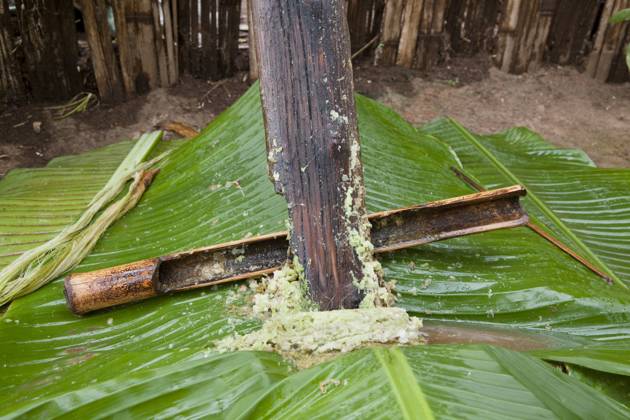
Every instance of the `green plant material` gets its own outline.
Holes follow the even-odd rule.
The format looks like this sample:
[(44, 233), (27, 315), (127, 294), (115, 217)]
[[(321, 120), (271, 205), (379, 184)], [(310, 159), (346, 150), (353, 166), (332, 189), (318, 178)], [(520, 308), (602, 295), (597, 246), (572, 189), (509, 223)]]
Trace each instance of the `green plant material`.
[[(372, 349), (354, 351), (297, 373), (278, 354), (263, 352), (213, 353), (209, 343), (260, 329), (262, 322), (243, 317), (226, 301), (234, 287), (189, 291), (83, 317), (71, 315), (64, 304), (61, 281), (54, 282), (11, 303), (0, 321), (0, 416), (149, 417), (321, 417), (402, 417), (397, 390)], [(587, 383), (541, 361), (542, 351), (571, 350), (572, 363), (586, 364), (606, 378), (627, 378), (617, 374), (630, 366), (630, 359), (612, 358), (616, 351), (630, 348), (630, 293), (620, 287), (609, 285), (529, 230), (520, 228), (448, 240), (380, 257), (386, 280), (396, 280), (397, 305), (423, 319), (425, 332), (437, 324), (469, 329), (466, 341), (498, 342), (488, 339), (487, 328), (505, 331), (510, 348), (534, 350), (523, 336), (540, 338), (540, 348), (530, 355), (508, 351), (498, 356), (487, 348), (458, 342), (407, 347), (401, 350), (435, 418), (557, 418), (571, 408), (577, 417), (588, 417), (594, 410), (613, 419), (624, 407), (611, 399), (597, 377)], [(209, 125), (194, 142), (162, 142), (157, 147), (173, 149), (160, 166), (160, 174), (137, 206), (112, 225), (77, 269), (86, 271), (179, 251), (285, 229), (286, 201), (275, 194), (267, 173), (263, 123), (257, 85)], [(597, 169), (583, 152), (554, 147), (526, 129), (515, 129), (499, 135), (474, 137), (527, 187), (627, 285), (630, 280), (627, 239), (630, 235), (630, 169)], [(373, 212), (472, 193), (451, 171), (450, 166), (461, 167), (489, 187), (511, 183), (459, 131), (443, 121), (419, 132), (390, 110), (360, 95), (357, 100), (368, 209)], [(0, 183), (0, 264), (7, 265), (18, 253), (44, 242), (74, 221), (130, 150), (127, 142), (83, 155), (58, 159), (45, 168), (11, 171)], [(576, 248), (527, 198), (526, 208), (554, 229), (554, 234)], [(241, 188), (208, 189), (237, 179)], [(527, 363), (527, 369), (511, 372), (510, 365)]]
[(611, 24), (619, 24), (628, 21), (630, 21), (630, 8), (626, 9), (623, 9), (615, 13), (609, 20)]
[(252, 282), (249, 288), (257, 291), (253, 298), (253, 315), (264, 320), (261, 329), (244, 335), (235, 334), (216, 343), (215, 349), (222, 352), (229, 351), (261, 351), (278, 352), (295, 363), (299, 367), (306, 367), (322, 360), (321, 355), (333, 355), (340, 352), (344, 353), (373, 343), (388, 344), (401, 344), (406, 345), (423, 343), (421, 331), (422, 323), (420, 319), (411, 317), (403, 309), (375, 307), (373, 301), (369, 309), (340, 310), (319, 312), (316, 304), (308, 298), (308, 286), (304, 276), (304, 270), (295, 256), (292, 263), (287, 263), (280, 269), (274, 272), (271, 278), (263, 278), (260, 283)]
[(90, 92), (81, 92), (73, 97), (68, 103), (58, 106), (47, 107), (48, 110), (56, 111), (56, 115), (55, 118), (60, 119), (64, 119), (78, 113), (84, 112), (90, 108), (98, 104), (98, 99), (96, 95)]
[(400, 349), (394, 348), (390, 349), (380, 349), (374, 351), (377, 358), (386, 372), (389, 380), (392, 385), (392, 389), (396, 390), (395, 395), (404, 418), (408, 420), (415, 419), (419, 419), (430, 420), (434, 419), (433, 412), (426, 400), (425, 396), (414, 375), (405, 356)]
[[(630, 21), (630, 8), (624, 9), (617, 12), (610, 18), (610, 24), (619, 24)], [(629, 70), (630, 70), (630, 44), (628, 44), (625, 49), (626, 59), (626, 63)]]
[[(573, 155), (567, 162), (559, 162), (557, 167), (550, 171), (542, 158), (535, 155), (548, 153), (547, 160), (553, 157), (553, 151), (537, 135), (522, 129), (511, 130), (504, 136), (475, 136), (452, 119), (443, 119), (426, 126), (425, 131), (438, 136), (452, 146), (469, 172), (476, 176), (483, 185), (492, 187), (519, 184), (527, 187), (526, 207), (531, 217), (543, 221), (544, 225), (551, 227), (554, 233), (570, 244), (574, 250), (604, 270), (619, 286), (627, 288), (630, 272), (625, 261), (620, 261), (619, 255), (627, 252), (626, 238), (610, 234), (610, 227), (589, 218), (597, 219), (603, 214), (608, 214), (607, 221), (613, 214), (623, 222), (626, 212), (630, 217), (630, 209), (622, 207), (624, 202), (598, 200), (600, 196), (600, 185), (607, 182), (604, 178), (622, 182), (612, 169), (576, 168)], [(546, 191), (541, 184), (554, 182), (565, 187), (556, 191)], [(538, 153), (534, 150), (526, 156), (516, 153), (529, 145), (542, 149)], [(571, 196), (570, 204), (581, 204), (580, 210), (575, 210), (557, 198)], [(508, 143), (507, 147), (501, 145), (502, 151), (497, 147), (500, 142), (505, 142), (504, 137)], [(594, 178), (589, 182), (584, 182), (588, 176)], [(577, 155), (582, 161), (586, 159)], [(589, 159), (587, 165), (592, 165)]]
[[(395, 349), (367, 349), (345, 355), (332, 361), (292, 375), (276, 383), (251, 411), (244, 413), (249, 418), (290, 418), (298, 413), (303, 417), (336, 418), (432, 418), (469, 418), (502, 419), (508, 417), (520, 419), (531, 418), (609, 418), (620, 419), (628, 414), (627, 408), (598, 391), (530, 356), (507, 350), (481, 346), (428, 346)], [(341, 384), (323, 393), (317, 385), (333, 379)], [(410, 407), (411, 399), (415, 399), (415, 407)]]
[(255, 295), (253, 301), (253, 315), (264, 319), (271, 316), (282, 315), (293, 312), (308, 311), (316, 309), (315, 305), (308, 297), (308, 286), (303, 277), (303, 268), (299, 263), (298, 259), (295, 257), (292, 264), (286, 263), (281, 269), (274, 272), (272, 278), (266, 277), (262, 279), (259, 286), (263, 291)]
[[(350, 141), (350, 153), (349, 173), (354, 174), (350, 180), (351, 184), (347, 189), (344, 199), (344, 215), (348, 228), (347, 232), (349, 243), (361, 265), (361, 271), (359, 279), (352, 272), (353, 284), (365, 295), (359, 307), (364, 308), (385, 307), (390, 306), (394, 299), (389, 289), (383, 284), (383, 271), (380, 264), (373, 255), (373, 245), (370, 241), (370, 230), (371, 226), (365, 213), (364, 207), (365, 187), (362, 175), (357, 174), (358, 168), (361, 168), (359, 139), (352, 137)], [(335, 112), (331, 111), (332, 119), (341, 118)]]
[[(147, 181), (147, 169), (157, 161), (143, 162), (161, 136), (161, 132), (155, 132), (141, 137), (106, 184), (94, 197), (79, 218), (45, 243), (23, 253), (0, 271), (0, 306), (20, 296), (30, 293), (75, 267), (90, 251), (107, 228), (136, 204), (145, 190)], [(129, 180), (132, 180), (127, 191), (120, 199), (112, 201), (119, 195)]]

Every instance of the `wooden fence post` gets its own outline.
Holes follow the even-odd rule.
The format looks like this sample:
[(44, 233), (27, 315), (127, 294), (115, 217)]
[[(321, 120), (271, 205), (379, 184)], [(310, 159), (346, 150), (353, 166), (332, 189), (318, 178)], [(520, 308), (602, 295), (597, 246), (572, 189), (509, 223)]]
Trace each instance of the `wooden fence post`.
[(588, 46), (590, 43), (590, 36), (594, 26), (600, 7), (600, 0), (584, 0), (580, 1), (570, 0), (559, 0), (558, 6), (554, 16), (547, 44), (546, 60), (552, 63), (563, 65), (574, 64), (578, 64), (588, 51)]
[(286, 197), (293, 229), (290, 244), (293, 254), (297, 256), (304, 267), (311, 294), (322, 310), (357, 307), (360, 295), (352, 280), (363, 278), (363, 264), (372, 261), (370, 255), (359, 257), (354, 247), (370, 236), (364, 203), (364, 191), (358, 131), (353, 91), (353, 79), (348, 28), (343, 0), (288, 1), (284, 0), (256, 0), (253, 4), (253, 14), (257, 31), (260, 85), (264, 111), (270, 175), (277, 191)]
[(252, 13), (252, 2), (257, 0), (247, 0), (248, 26), (248, 35), (249, 57), (249, 77), (250, 81), (258, 80), (258, 64), (256, 44), (256, 30)]
[(395, 64), (397, 56), (398, 46), (401, 34), (402, 17), (404, 2), (403, 0), (388, 0), (385, 5), (382, 28), (381, 43), (383, 45), (381, 53), (376, 59), (376, 63), (380, 65), (390, 66)]
[(179, 73), (182, 74), (191, 72), (190, 65), (190, 50), (192, 41), (191, 38), (191, 25), (190, 21), (192, 14), (190, 7), (190, 0), (177, 0), (177, 43), (179, 66)]
[(611, 25), (609, 22), (610, 17), (618, 11), (626, 8), (630, 8), (630, 0), (607, 0), (601, 17), (598, 31), (593, 48), (588, 60), (587, 67), (587, 73), (592, 77), (604, 83), (609, 80), (615, 59), (622, 53), (625, 46), (624, 42), (630, 25), (626, 23), (624, 24)]
[(12, 100), (20, 98), (24, 93), (24, 87), (22, 81), (21, 70), (15, 58), (14, 29), (9, 15), (8, 0), (0, 0), (0, 101), (7, 99)]
[(81, 84), (77, 67), (78, 55), (78, 50), (72, 2), (65, 0), (17, 0), (16, 4), (19, 28), (22, 40), (22, 46), (31, 94), (36, 99), (53, 99), (57, 100), (71, 97), (81, 89)]
[(90, 48), (93, 67), (100, 98), (106, 102), (115, 102), (120, 101), (124, 98), (123, 91), (118, 65), (118, 61), (113, 49), (111, 34), (107, 18), (107, 2), (104, 0), (82, 0), (81, 3), (86, 32)]
[(557, 0), (539, 0), (535, 1), (523, 0), (507, 0), (504, 10), (503, 19), (500, 25), (500, 41), (499, 50), (495, 63), (504, 71), (517, 74), (523, 73), (537, 68), (542, 65), (546, 45), (557, 4)]
[(425, 0), (407, 0), (403, 14), (403, 24), (401, 32), (396, 64), (404, 67), (411, 68), (414, 62), (419, 31), (423, 8)]
[(450, 35), (450, 48), (456, 53), (471, 56), (481, 52), (492, 53), (496, 47), (496, 36), (494, 33), (500, 10), (500, 2), (496, 0), (489, 1), (469, 0), (450, 0), (449, 2), (446, 20), (447, 22), (446, 32)]

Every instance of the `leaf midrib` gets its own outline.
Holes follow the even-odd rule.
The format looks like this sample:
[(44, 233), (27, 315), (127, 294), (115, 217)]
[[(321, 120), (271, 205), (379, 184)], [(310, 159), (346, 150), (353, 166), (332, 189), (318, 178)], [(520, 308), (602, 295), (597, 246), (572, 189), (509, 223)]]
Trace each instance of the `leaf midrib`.
[(491, 151), (484, 146), (455, 120), (448, 118), (448, 121), (459, 131), (461, 135), (491, 162), (497, 170), (516, 184), (523, 185), (527, 190), (527, 195), (538, 208), (543, 213), (566, 235), (573, 240), (583, 253), (598, 265), (606, 272), (614, 282), (626, 289), (629, 289), (618, 276), (580, 239), (527, 185), (522, 181), (493, 155)]
[(382, 348), (374, 349), (373, 352), (380, 363), (388, 378), (393, 392), (401, 410), (403, 417), (408, 420), (417, 419), (434, 420), (433, 412), (427, 401), (423, 392), (411, 369), (405, 356), (399, 348), (394, 347), (392, 348)]

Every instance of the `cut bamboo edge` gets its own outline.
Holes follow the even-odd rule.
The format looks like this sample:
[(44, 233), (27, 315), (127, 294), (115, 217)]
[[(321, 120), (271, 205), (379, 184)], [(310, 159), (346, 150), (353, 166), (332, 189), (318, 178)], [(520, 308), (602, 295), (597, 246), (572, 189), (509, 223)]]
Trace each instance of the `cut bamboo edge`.
[[(81, 315), (97, 310), (138, 301), (165, 294), (208, 287), (261, 277), (272, 273), (288, 261), (289, 240), (287, 231), (274, 233), (150, 259), (87, 273), (74, 273), (64, 279), (64, 292), (68, 306), (73, 313)], [(369, 214), (369, 220), (372, 225), (371, 239), (377, 255), (451, 238), (500, 229), (526, 225), (529, 219), (520, 204), (520, 198), (526, 195), (526, 190), (519, 185), (511, 187), (477, 193), (415, 206)]]
[[(531, 230), (558, 248), (588, 269), (603, 279), (607, 284), (612, 285), (613, 281), (610, 277), (598, 268), (592, 263), (581, 256), (574, 251), (568, 246), (547, 232), (541, 227), (530, 220), (525, 225)], [(481, 192), (487, 191), (484, 187), (476, 182), (462, 171), (454, 167), (450, 167), (456, 176), (469, 186), (474, 189)]]

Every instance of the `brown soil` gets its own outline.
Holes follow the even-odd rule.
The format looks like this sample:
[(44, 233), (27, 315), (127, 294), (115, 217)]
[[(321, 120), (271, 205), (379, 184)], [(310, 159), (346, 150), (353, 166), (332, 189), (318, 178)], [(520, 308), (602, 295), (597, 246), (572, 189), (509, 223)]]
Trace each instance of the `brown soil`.
[[(362, 64), (356, 65), (356, 87), (358, 91), (381, 101), (393, 108), (414, 124), (418, 125), (442, 115), (451, 115), (470, 129), (483, 133), (497, 132), (516, 125), (526, 126), (540, 133), (551, 142), (561, 147), (576, 147), (585, 150), (600, 166), (630, 166), (630, 112), (630, 85), (604, 85), (571, 68), (549, 68), (523, 76), (508, 75), (491, 68), (485, 58), (469, 59), (456, 59), (428, 75), (400, 68), (380, 68)], [(0, 111), (0, 177), (11, 169), (17, 167), (41, 166), (56, 156), (78, 153), (127, 138), (133, 138), (166, 122), (178, 121), (200, 129), (241, 95), (249, 87), (241, 74), (220, 84), (187, 78), (173, 88), (156, 90), (147, 95), (113, 107), (101, 105), (94, 109), (62, 120), (55, 120), (47, 105), (29, 105)], [(34, 129), (35, 122), (41, 122), (41, 130), (38, 134)]]
[[(168, 89), (158, 89), (145, 96), (139, 97), (115, 106), (100, 105), (86, 112), (74, 115), (63, 120), (55, 119), (52, 111), (45, 108), (56, 104), (30, 105), (11, 108), (3, 112), (0, 107), (0, 131), (3, 135), (0, 139), (0, 178), (12, 168), (42, 166), (54, 157), (82, 152), (101, 146), (117, 142), (123, 139), (136, 138), (144, 132), (157, 128), (163, 123), (177, 121), (197, 129), (203, 128), (210, 121), (237, 99), (247, 90), (248, 84), (243, 81), (243, 75), (220, 82), (207, 82), (185, 77), (178, 85)], [(41, 131), (37, 133), (32, 125), (37, 122), (41, 122)]]

